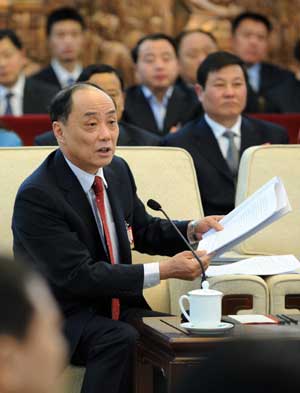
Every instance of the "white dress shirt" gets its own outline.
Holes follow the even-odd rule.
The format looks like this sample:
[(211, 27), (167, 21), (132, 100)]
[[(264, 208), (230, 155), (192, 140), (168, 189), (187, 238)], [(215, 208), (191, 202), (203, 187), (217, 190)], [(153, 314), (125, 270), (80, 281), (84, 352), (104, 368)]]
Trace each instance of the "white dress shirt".
[(218, 123), (212, 119), (206, 114), (204, 116), (206, 121), (212, 130), (213, 133), (218, 143), (223, 156), (226, 159), (229, 146), (229, 139), (223, 135), (224, 132), (229, 129), (235, 133), (236, 135), (234, 139), (234, 143), (235, 143), (237, 149), (240, 150), (241, 144), (241, 124), (242, 120), (241, 116), (239, 116), (236, 122), (233, 126), (229, 128), (219, 123)]
[(162, 131), (164, 126), (164, 122), (167, 110), (168, 103), (171, 96), (173, 92), (174, 88), (173, 86), (170, 86), (167, 90), (163, 97), (162, 101), (158, 101), (156, 97), (149, 88), (143, 85), (141, 87), (142, 91), (150, 106), (154, 116), (158, 129)]
[(72, 72), (70, 72), (63, 67), (56, 59), (51, 60), (51, 65), (56, 75), (59, 82), (63, 88), (69, 85), (68, 81), (70, 78), (74, 80), (74, 82), (76, 82), (83, 69), (81, 65), (77, 64)]
[(24, 74), (20, 74), (18, 79), (14, 85), (10, 88), (7, 88), (2, 85), (1, 84), (0, 95), (0, 115), (4, 115), (6, 109), (7, 103), (6, 97), (7, 93), (11, 92), (13, 94), (10, 100), (10, 102), (12, 110), (12, 114), (15, 116), (19, 116), (23, 114), (23, 100), (25, 81), (25, 76)]
[[(111, 238), (115, 263), (120, 263), (119, 244), (116, 229), (110, 204), (106, 190), (108, 186), (107, 182), (104, 176), (103, 169), (101, 168), (97, 171), (96, 175), (91, 174), (84, 171), (76, 166), (65, 157), (65, 159), (70, 168), (80, 183), (85, 193), (92, 208), (100, 235), (100, 236), (106, 249), (106, 245), (104, 240), (103, 229), (101, 219), (96, 203), (96, 199), (95, 194), (92, 188), (94, 182), (95, 176), (101, 177), (103, 181), (105, 191), (104, 196), (104, 201), (110, 236)], [(144, 282), (143, 287), (148, 288), (157, 285), (160, 281), (159, 263), (157, 262), (151, 263), (143, 264), (144, 270)]]
[(261, 66), (260, 62), (249, 67), (247, 67), (248, 81), (252, 88), (255, 92), (258, 92), (260, 88), (260, 74)]

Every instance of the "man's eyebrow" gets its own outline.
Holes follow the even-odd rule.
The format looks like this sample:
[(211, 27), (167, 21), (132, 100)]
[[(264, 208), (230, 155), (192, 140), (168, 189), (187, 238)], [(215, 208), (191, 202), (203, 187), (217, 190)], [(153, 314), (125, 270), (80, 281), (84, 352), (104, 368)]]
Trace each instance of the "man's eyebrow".
[(105, 113), (107, 114), (105, 115), (116, 114), (116, 110), (114, 109), (112, 110), (111, 110)]
[(90, 116), (94, 116), (97, 115), (97, 112), (87, 112), (83, 115), (86, 117)]

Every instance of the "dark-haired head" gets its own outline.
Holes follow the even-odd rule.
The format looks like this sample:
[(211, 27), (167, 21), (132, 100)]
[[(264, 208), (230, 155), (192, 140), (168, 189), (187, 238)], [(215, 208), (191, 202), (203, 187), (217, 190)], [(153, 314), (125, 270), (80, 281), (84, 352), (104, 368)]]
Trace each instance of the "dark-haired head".
[(66, 123), (70, 114), (72, 111), (72, 98), (75, 92), (79, 90), (88, 89), (97, 89), (101, 91), (105, 91), (97, 85), (91, 83), (85, 82), (79, 82), (65, 88), (59, 91), (53, 99), (51, 103), (49, 112), (50, 116), (52, 122), (57, 121), (61, 121), (62, 123)]
[(18, 263), (11, 259), (0, 257), (0, 388), (1, 392), (29, 393), (52, 393), (58, 377), (65, 366), (67, 349), (61, 326), (61, 318), (56, 304), (45, 282), (39, 274), (30, 268), (29, 264)]
[(247, 72), (243, 61), (238, 57), (231, 53), (224, 51), (218, 51), (207, 56), (207, 57), (202, 63), (199, 67), (197, 73), (197, 80), (200, 86), (201, 85), (204, 90), (205, 88), (206, 82), (210, 73), (218, 71), (225, 67), (232, 66), (236, 65), (240, 67), (243, 72), (246, 83), (247, 81)]
[(0, 257), (0, 335), (11, 335), (20, 340), (24, 338), (27, 333), (28, 328), (33, 317), (34, 311), (33, 305), (28, 296), (27, 287), (31, 280), (35, 277), (35, 273), (26, 265), (18, 263), (5, 257)]
[(252, 21), (260, 23), (264, 25), (269, 33), (271, 32), (273, 27), (272, 24), (269, 19), (265, 16), (261, 14), (253, 12), (248, 11), (240, 14), (233, 19), (232, 24), (232, 33), (234, 34), (237, 29), (242, 22), (246, 20), (252, 20)]
[(14, 46), (18, 49), (21, 50), (23, 47), (22, 42), (14, 31), (10, 29), (0, 29), (0, 41), (6, 38), (7, 39), (9, 39)]
[(75, 8), (69, 7), (62, 7), (60, 8), (54, 9), (48, 16), (47, 20), (46, 29), (47, 36), (49, 36), (51, 33), (52, 28), (55, 23), (63, 21), (74, 21), (79, 23), (82, 29), (83, 30), (84, 30), (86, 26), (83, 18), (80, 14)]
[(124, 81), (119, 71), (115, 68), (110, 65), (106, 64), (93, 64), (84, 68), (80, 75), (78, 79), (78, 82), (85, 82), (90, 80), (93, 75), (98, 74), (110, 73), (116, 75), (120, 82), (122, 90), (124, 89)]
[(139, 50), (142, 44), (146, 41), (153, 41), (164, 40), (168, 42), (172, 47), (174, 50), (175, 55), (177, 54), (177, 50), (176, 41), (170, 36), (166, 34), (162, 33), (155, 33), (153, 34), (145, 35), (140, 39), (132, 50), (131, 53), (134, 63), (137, 63), (139, 58)]
[(182, 79), (187, 83), (192, 85), (196, 83), (197, 74), (197, 70), (199, 66), (207, 56), (209, 54), (214, 52), (218, 50), (217, 42), (214, 36), (210, 33), (204, 31), (200, 29), (194, 29), (192, 30), (187, 30), (180, 33), (177, 37), (177, 44), (179, 67), (179, 72)]

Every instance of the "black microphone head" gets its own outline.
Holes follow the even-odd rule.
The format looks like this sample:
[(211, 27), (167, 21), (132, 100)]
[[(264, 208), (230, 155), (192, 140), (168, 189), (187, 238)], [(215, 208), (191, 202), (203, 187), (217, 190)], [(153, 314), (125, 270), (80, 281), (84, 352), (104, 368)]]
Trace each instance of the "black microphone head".
[(147, 202), (147, 206), (156, 211), (160, 211), (161, 209), (161, 205), (156, 201), (152, 199), (149, 199)]

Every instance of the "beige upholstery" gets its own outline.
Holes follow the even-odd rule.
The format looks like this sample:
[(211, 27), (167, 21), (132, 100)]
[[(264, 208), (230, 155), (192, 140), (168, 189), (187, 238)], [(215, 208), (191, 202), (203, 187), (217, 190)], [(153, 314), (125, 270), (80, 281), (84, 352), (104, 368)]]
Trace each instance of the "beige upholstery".
[(262, 278), (256, 276), (248, 275), (229, 275), (223, 276), (213, 277), (209, 279), (211, 289), (219, 290), (225, 294), (236, 295), (245, 294), (249, 294), (253, 296), (253, 309), (242, 310), (238, 311), (238, 314), (245, 314), (256, 313), (263, 314), (268, 313), (269, 307), (269, 293), (268, 288), (265, 282)]
[(242, 243), (236, 247), (237, 251), (242, 254), (268, 255), (273, 254), (294, 254), (300, 257), (300, 249), (299, 245), (300, 233), (300, 159), (300, 145), (269, 145), (248, 148), (244, 153), (241, 159), (239, 171), (236, 198), (236, 205), (240, 204), (246, 198), (274, 176), (279, 176), (282, 180), (286, 188), (293, 212), (287, 215)]
[[(285, 186), (293, 211), (281, 219), (240, 244), (235, 250), (241, 253), (251, 255), (293, 254), (298, 258), (300, 255), (300, 249), (299, 245), (300, 231), (300, 145), (270, 145), (268, 146), (262, 146), (252, 147), (246, 150), (242, 157), (239, 171), (236, 198), (236, 204), (240, 203), (262, 185), (273, 177), (278, 176), (281, 178)], [(290, 294), (300, 294), (300, 275), (278, 275), (280, 276), (269, 277), (266, 281), (269, 287), (270, 301), (270, 313), (292, 312), (285, 309), (285, 295)]]
[(293, 274), (286, 274), (284, 275), (271, 276), (266, 279), (267, 284), (269, 288), (270, 296), (270, 313), (273, 314), (284, 313), (291, 314), (298, 314), (300, 313), (299, 309), (287, 309), (285, 306), (285, 299), (286, 295), (300, 294), (300, 279), (299, 275)]
[[(188, 153), (182, 149), (172, 148), (146, 147), (120, 147), (117, 151), (118, 155), (126, 159), (132, 169), (136, 182), (140, 198), (145, 202), (150, 198), (157, 199), (172, 218), (185, 219), (199, 218), (203, 215), (197, 181), (192, 160)], [(0, 250), (8, 254), (12, 254), (12, 245), (11, 220), (14, 200), (19, 185), (43, 160), (54, 148), (38, 147), (27, 147), (23, 148), (0, 148), (0, 177), (1, 181), (0, 208), (1, 225)], [(153, 309), (168, 312), (174, 312), (170, 307), (170, 295), (168, 281), (163, 281), (159, 286), (145, 290), (145, 297)], [(84, 368), (70, 366), (63, 375), (64, 381), (68, 381), (68, 392), (73, 393), (79, 392), (84, 372)], [(138, 263), (161, 260), (161, 257), (150, 256), (134, 253), (133, 257), (134, 263)]]

